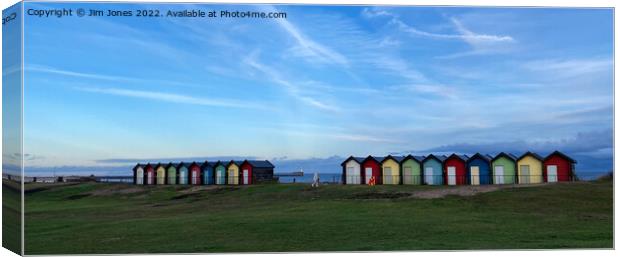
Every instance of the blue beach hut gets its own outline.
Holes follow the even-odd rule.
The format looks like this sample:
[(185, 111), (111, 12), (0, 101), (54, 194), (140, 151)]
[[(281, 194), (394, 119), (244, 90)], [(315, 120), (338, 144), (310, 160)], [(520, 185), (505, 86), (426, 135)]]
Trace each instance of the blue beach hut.
[(442, 185), (444, 180), (443, 177), (443, 163), (447, 158), (444, 156), (440, 156), (431, 154), (424, 158), (422, 162), (424, 183), (428, 185)]
[(474, 185), (482, 185), (491, 184), (492, 182), (491, 168), (490, 166), (492, 158), (491, 156), (485, 155), (478, 153), (469, 158), (467, 162), (467, 184)]

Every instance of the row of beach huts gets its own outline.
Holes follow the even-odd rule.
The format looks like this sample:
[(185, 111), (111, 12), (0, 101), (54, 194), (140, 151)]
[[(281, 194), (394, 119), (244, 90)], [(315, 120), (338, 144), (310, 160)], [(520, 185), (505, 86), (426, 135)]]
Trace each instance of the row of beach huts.
[(232, 160), (230, 161), (218, 161), (212, 162), (208, 161), (200, 162), (159, 163), (155, 164), (148, 163), (143, 165), (139, 163), (133, 168), (134, 184), (143, 185), (185, 184), (198, 185), (209, 185), (213, 184), (224, 185), (246, 185), (264, 181), (269, 181), (274, 179), (274, 165), (270, 162), (266, 160), (246, 160), (240, 161)]
[(518, 157), (512, 154), (502, 152), (494, 156), (477, 153), (472, 156), (453, 154), (448, 156), (442, 155), (412, 156), (414, 155), (377, 157), (370, 156), (366, 157), (350, 157), (342, 163), (342, 180), (344, 184), (371, 184), (458, 185), (503, 184), (519, 184), (542, 183), (564, 181), (571, 181), (575, 179), (574, 165), (576, 161), (563, 153), (556, 151), (544, 157), (532, 152), (527, 152)]

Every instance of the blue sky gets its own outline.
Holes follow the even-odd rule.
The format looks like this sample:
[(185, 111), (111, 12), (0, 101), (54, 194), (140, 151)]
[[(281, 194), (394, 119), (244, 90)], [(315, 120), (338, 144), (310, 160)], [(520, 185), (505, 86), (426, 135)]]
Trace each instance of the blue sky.
[[(333, 156), (402, 154), (458, 151), (463, 153), (537, 150), (545, 153), (557, 149), (577, 157), (583, 170), (611, 170), (613, 106), (612, 9), (375, 7), (367, 6), (152, 5), (162, 10), (175, 9), (286, 11), (287, 19), (94, 18), (90, 17), (41, 18), (27, 17), (25, 24), (25, 152), (28, 156), (27, 165), (41, 169), (52, 167), (118, 167), (139, 160), (234, 156), (276, 160), (328, 159)], [(94, 7), (98, 4), (53, 4), (27, 3), (25, 8), (68, 7)], [(147, 6), (115, 3), (104, 8), (133, 9)]]

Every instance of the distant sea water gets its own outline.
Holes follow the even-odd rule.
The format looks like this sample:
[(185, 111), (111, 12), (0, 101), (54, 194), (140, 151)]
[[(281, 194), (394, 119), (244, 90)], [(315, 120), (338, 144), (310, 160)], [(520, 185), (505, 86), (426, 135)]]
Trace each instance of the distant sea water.
[[(279, 181), (281, 183), (312, 183), (313, 181), (314, 173), (306, 173), (305, 172), (303, 176), (279, 176), (277, 173), (273, 175), (279, 177)], [(342, 174), (328, 173), (319, 173), (319, 178), (322, 183), (339, 183), (341, 182)]]

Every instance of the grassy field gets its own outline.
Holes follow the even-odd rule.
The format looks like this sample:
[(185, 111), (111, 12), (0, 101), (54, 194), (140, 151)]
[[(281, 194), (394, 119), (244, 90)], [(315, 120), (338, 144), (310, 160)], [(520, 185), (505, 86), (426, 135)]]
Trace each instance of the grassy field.
[(448, 188), (423, 186), (358, 186), (328, 185), (315, 190), (303, 184), (280, 184), (245, 186), (202, 187), (170, 186), (146, 187), (127, 185), (91, 184), (40, 186), (28, 186), (26, 194), (26, 254), (113, 253), (225, 252), (344, 251), (480, 249), (612, 248), (613, 186), (611, 182), (580, 182), (519, 188), (504, 188), (500, 190), (468, 196), (450, 195), (433, 199), (416, 198), (417, 193)]
[(21, 245), (20, 241), (21, 237), (21, 183), (7, 180), (3, 180), (2, 189), (2, 220), (3, 218), (2, 227), (3, 233), (2, 242), (2, 246), (16, 253), (21, 253)]

